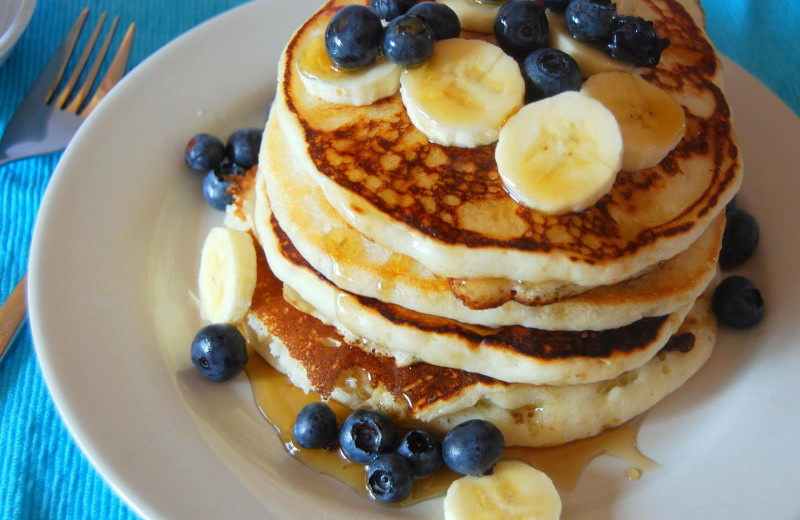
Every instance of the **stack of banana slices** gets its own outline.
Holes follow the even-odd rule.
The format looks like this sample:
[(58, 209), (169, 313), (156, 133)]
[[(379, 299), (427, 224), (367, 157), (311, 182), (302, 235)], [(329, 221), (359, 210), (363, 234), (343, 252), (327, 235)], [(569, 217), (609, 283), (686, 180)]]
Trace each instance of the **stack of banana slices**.
[(216, 237), (201, 282), (205, 313), (219, 321), (242, 321), (257, 352), (296, 386), (355, 408), (379, 409), (399, 422), (443, 433), (467, 419), (489, 419), (503, 432), (507, 446), (551, 446), (594, 435), (630, 420), (682, 385), (709, 358), (717, 332), (707, 297), (716, 277), (726, 204), (740, 187), (741, 163), (716, 55), (702, 28), (701, 14), (685, 0), (637, 0), (637, 15), (653, 21), (660, 35), (672, 41), (655, 70), (638, 71), (564, 37), (552, 13), (550, 44), (569, 48), (586, 76), (582, 89), (523, 106), (525, 87), (518, 64), (494, 45), (480, 18), (490, 6), (469, 0), (446, 0), (462, 17), (462, 38), (437, 42), (431, 61), (409, 71), (385, 60), (355, 72), (336, 71), (327, 59), (321, 37), (331, 16), (341, 7), (360, 0), (331, 0), (294, 34), (283, 55), (278, 76), (278, 92), (265, 130), (258, 171), (239, 182), (226, 222), (231, 238)]

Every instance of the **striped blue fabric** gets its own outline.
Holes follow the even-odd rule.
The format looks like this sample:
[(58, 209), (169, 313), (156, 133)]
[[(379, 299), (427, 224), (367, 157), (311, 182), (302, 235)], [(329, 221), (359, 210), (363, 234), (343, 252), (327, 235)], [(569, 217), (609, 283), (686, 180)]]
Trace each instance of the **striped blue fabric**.
[[(66, 431), (46, 391), (27, 329), (0, 368), (0, 520), (23, 519), (131, 519), (136, 517), (113, 493), (88, 463)], [(0, 70), (0, 132), (2, 130), (49, 57), (84, 5), (93, 8), (88, 23), (96, 21), (102, 9), (121, 16), (121, 24), (115, 40), (118, 45), (127, 23), (137, 22), (137, 33), (130, 63), (136, 64), (177, 36), (199, 23), (238, 4), (240, 0), (58, 0), (40, 0), (30, 25), (6, 63)], [(800, 31), (800, 4), (792, 0), (704, 0), (710, 35), (721, 51), (742, 65), (771, 88), (791, 106), (795, 112), (800, 113), (800, 41), (795, 37)], [(59, 157), (55, 154), (10, 164), (0, 169), (0, 299), (5, 299), (26, 270), (32, 227), (46, 185)]]

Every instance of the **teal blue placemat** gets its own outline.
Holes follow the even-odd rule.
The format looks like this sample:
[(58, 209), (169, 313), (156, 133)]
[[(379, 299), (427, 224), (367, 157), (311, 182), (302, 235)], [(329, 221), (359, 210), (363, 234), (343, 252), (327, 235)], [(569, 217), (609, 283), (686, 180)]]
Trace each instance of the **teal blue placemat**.
[[(136, 517), (113, 493), (91, 467), (68, 435), (46, 391), (27, 330), (0, 369), (0, 520), (23, 519), (131, 519)], [(103, 0), (39, 0), (32, 22), (6, 63), (0, 70), (0, 130), (4, 129), (9, 119), (53, 51), (84, 5), (92, 7), (89, 23), (94, 23), (103, 9), (121, 16), (117, 44), (126, 25), (137, 21), (137, 31), (131, 61), (134, 65), (177, 36), (199, 23), (241, 2), (236, 0)], [(705, 0), (710, 35), (721, 51), (742, 65), (781, 96), (796, 112), (800, 113), (800, 26), (800, 4), (792, 0)], [(4, 301), (26, 269), (32, 227), (45, 187), (58, 159), (56, 155), (23, 161), (0, 168), (0, 298)]]
[(707, 16), (707, 31), (720, 52), (730, 57), (778, 94), (796, 113), (800, 115), (800, 39), (797, 34), (800, 29), (800, 3), (795, 0), (702, 0)]

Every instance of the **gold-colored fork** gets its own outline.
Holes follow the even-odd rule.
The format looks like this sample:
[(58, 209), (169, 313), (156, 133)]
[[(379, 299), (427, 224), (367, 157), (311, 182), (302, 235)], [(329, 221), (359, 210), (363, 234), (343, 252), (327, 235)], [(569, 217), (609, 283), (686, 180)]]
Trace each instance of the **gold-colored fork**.
[(93, 97), (86, 102), (106, 55), (119, 20), (115, 18), (81, 86), (70, 100), (74, 90), (96, 44), (106, 19), (106, 13), (102, 14), (72, 73), (60, 92), (56, 95), (89, 12), (87, 7), (82, 12), (9, 122), (0, 140), (0, 166), (12, 161), (53, 152), (64, 149), (84, 120), (109, 91), (124, 75), (132, 45), (135, 24), (130, 25), (117, 52)]
[[(120, 18), (115, 17), (82, 84), (72, 95), (92, 52), (96, 45), (107, 17), (106, 13), (102, 14), (64, 87), (59, 92), (59, 88), (81, 32), (89, 13), (88, 7), (84, 9), (9, 122), (0, 142), (0, 165), (23, 158), (45, 154), (64, 149), (83, 121), (125, 74), (134, 36), (135, 24), (130, 25), (116, 54), (93, 96), (87, 100), (109, 48)], [(0, 309), (0, 360), (2, 360), (27, 314), (26, 297), (26, 274)]]

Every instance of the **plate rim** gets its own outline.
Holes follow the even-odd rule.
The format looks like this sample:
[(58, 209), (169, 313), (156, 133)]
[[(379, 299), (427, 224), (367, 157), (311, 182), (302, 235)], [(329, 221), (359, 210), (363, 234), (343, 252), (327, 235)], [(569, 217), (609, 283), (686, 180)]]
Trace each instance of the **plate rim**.
[[(160, 504), (147, 497), (139, 497), (128, 479), (119, 473), (94, 446), (90, 435), (82, 433), (83, 427), (72, 410), (73, 405), (64, 389), (63, 375), (53, 366), (44, 338), (45, 332), (40, 320), (46, 291), (40, 282), (42, 258), (46, 257), (47, 244), (42, 237), (49, 212), (50, 200), (55, 198), (58, 184), (70, 174), (66, 166), (75, 148), (72, 143), (79, 141), (78, 137), (91, 130), (93, 122), (109, 110), (108, 100), (113, 99), (140, 75), (146, 74), (151, 64), (167, 59), (176, 47), (199, 36), (209, 28), (219, 23), (221, 19), (236, 19), (246, 11), (254, 9), (260, 4), (272, 3), (272, 0), (244, 2), (215, 15), (170, 40), (127, 72), (115, 87), (80, 127), (60, 158), (43, 194), (34, 225), (29, 256), (27, 285), (28, 309), (28, 318), (34, 351), (46, 387), (60, 418), (70, 437), (94, 470), (121, 501), (139, 517), (150, 520), (159, 520), (166, 517), (158, 512)], [(35, 6), (37, 0), (24, 0)]]
[(6, 30), (0, 36), (0, 65), (8, 57), (30, 22), (36, 7), (37, 0), (23, 0), (15, 18)]

